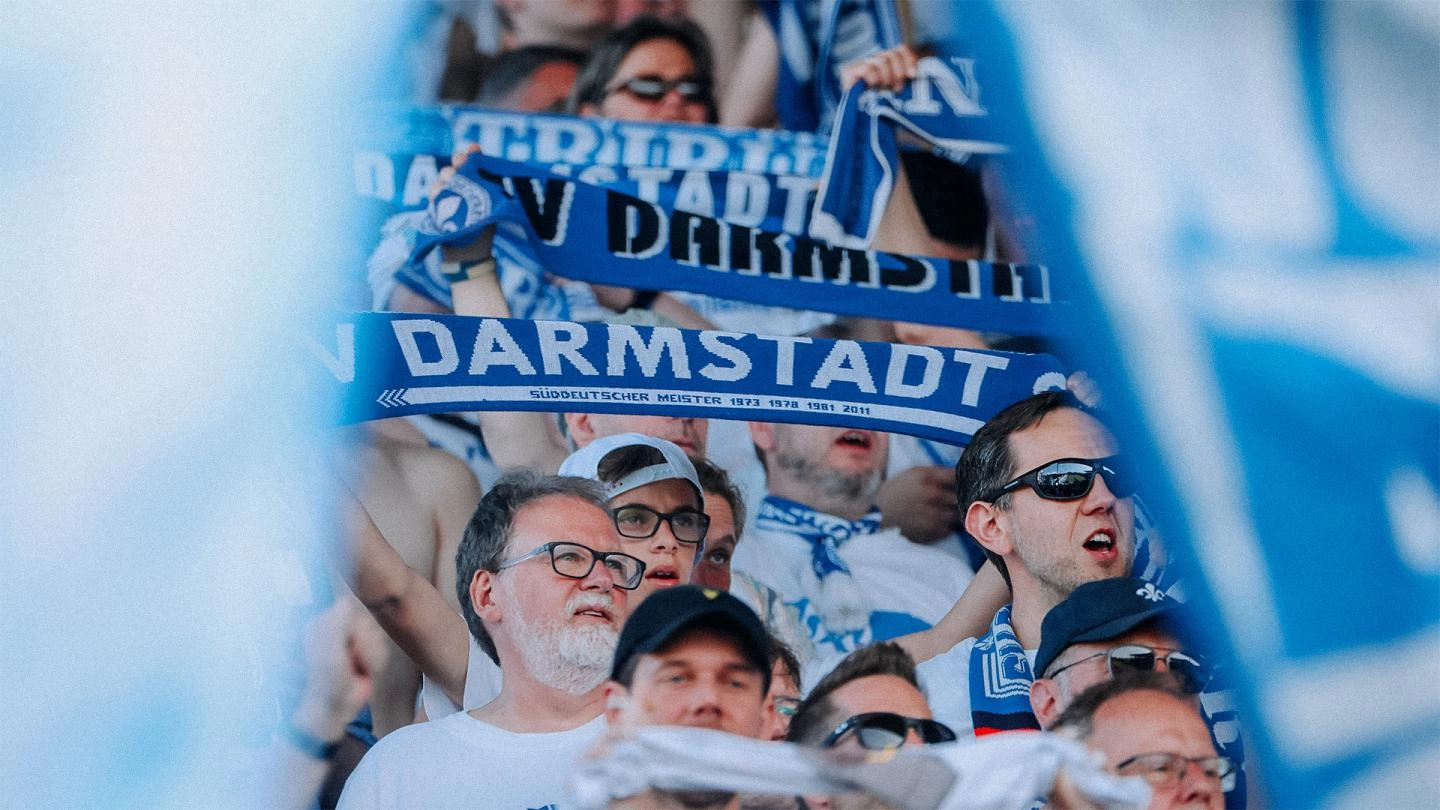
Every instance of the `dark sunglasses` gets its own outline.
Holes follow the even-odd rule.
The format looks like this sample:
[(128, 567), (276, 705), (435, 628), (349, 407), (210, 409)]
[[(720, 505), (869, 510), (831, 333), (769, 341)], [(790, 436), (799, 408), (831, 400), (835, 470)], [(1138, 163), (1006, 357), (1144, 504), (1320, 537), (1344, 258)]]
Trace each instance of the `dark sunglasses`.
[(662, 521), (667, 522), (676, 540), (688, 544), (698, 544), (704, 540), (710, 523), (709, 517), (702, 512), (687, 507), (670, 513), (662, 513), (640, 504), (631, 504), (615, 508), (612, 512), (614, 523), (620, 534), (626, 538), (641, 539), (653, 537), (657, 532)]
[(909, 730), (914, 729), (926, 745), (957, 740), (956, 734), (947, 726), (935, 720), (914, 718), (888, 712), (872, 712), (855, 715), (844, 721), (821, 742), (820, 748), (832, 748), (847, 734), (854, 730), (858, 742), (863, 749), (874, 751), (885, 751), (897, 749), (905, 744)]
[(1074, 666), (1101, 657), (1106, 657), (1109, 674), (1112, 678), (1122, 671), (1154, 671), (1158, 660), (1164, 660), (1169, 672), (1175, 677), (1184, 692), (1194, 694), (1201, 693), (1212, 678), (1211, 666), (1199, 656), (1175, 650), (1169, 650), (1162, 656), (1157, 649), (1137, 644), (1128, 644), (1114, 647), (1106, 651), (1085, 657), (1052, 671), (1049, 677), (1053, 677)]
[(666, 79), (652, 74), (634, 77), (607, 88), (605, 92), (606, 96), (621, 90), (640, 100), (653, 103), (661, 100), (672, 90), (676, 91), (685, 102), (707, 102), (710, 98), (710, 88), (708, 83), (692, 78)]
[(1121, 472), (1123, 465), (1121, 457), (1117, 455), (1099, 459), (1068, 458), (1055, 460), (1029, 471), (983, 496), (980, 500), (992, 502), (1021, 487), (1028, 486), (1040, 497), (1047, 500), (1068, 501), (1083, 498), (1090, 492), (1097, 473), (1103, 474), (1108, 488), (1117, 498), (1131, 497), (1135, 493), (1129, 475)]

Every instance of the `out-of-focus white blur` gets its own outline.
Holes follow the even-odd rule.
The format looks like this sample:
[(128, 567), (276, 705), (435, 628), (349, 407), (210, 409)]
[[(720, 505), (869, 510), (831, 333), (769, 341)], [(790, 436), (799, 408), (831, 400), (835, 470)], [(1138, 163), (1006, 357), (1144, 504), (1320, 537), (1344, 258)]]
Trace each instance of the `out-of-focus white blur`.
[(277, 715), (298, 612), (323, 593), (305, 573), (330, 537), (316, 431), (305, 421), (316, 407), (295, 397), (294, 361), (307, 307), (325, 304), (337, 284), (348, 176), (344, 118), (374, 76), (397, 10), (377, 4), (315, 6), (289, 3), (59, 3), (25, 0), (0, 12), (0, 252), (4, 265), (0, 295), (0, 460), (0, 724), (10, 741), (0, 762), (1, 806), (204, 806), (261, 804), (238, 772), (237, 748), (263, 739)]

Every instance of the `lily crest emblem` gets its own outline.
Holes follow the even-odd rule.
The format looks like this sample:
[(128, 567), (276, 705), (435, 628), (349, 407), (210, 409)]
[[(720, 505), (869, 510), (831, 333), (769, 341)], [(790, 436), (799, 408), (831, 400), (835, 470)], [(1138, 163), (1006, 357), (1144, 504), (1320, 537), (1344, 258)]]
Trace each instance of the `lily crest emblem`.
[(456, 174), (432, 200), (429, 210), (429, 229), (435, 234), (453, 234), (465, 232), (491, 214), (493, 207), (489, 192), (469, 178)]

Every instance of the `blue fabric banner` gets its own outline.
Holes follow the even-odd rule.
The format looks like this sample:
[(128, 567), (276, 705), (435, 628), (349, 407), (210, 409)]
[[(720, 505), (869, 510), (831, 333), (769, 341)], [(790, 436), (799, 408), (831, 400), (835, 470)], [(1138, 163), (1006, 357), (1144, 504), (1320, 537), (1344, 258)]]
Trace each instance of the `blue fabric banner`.
[(899, 164), (897, 129), (909, 131), (952, 159), (962, 162), (974, 153), (998, 154), (1009, 150), (995, 137), (988, 110), (981, 106), (973, 59), (928, 57), (919, 61), (918, 74), (901, 92), (867, 89), (863, 83), (854, 84), (846, 93), (830, 139), (811, 235), (840, 244), (869, 244), (890, 196)]
[[(665, 207), (722, 219), (736, 224), (795, 234), (807, 234), (819, 180), (806, 176), (736, 171), (595, 165), (578, 168), (563, 163), (548, 167), (555, 176), (570, 177), (595, 186), (628, 194)], [(361, 198), (376, 200), (388, 207), (387, 213), (421, 209), (426, 205), (428, 188), (437, 180), (440, 169), (449, 164), (449, 158), (423, 154), (389, 154), (377, 152), (360, 152), (355, 154), (355, 191)]]
[(742, 226), (707, 217), (662, 208), (639, 199), (556, 176), (528, 166), (475, 155), (435, 199), (429, 218), (413, 235), (412, 263), (441, 243), (465, 244), (484, 228), (501, 221), (496, 241), (514, 239), (527, 245), (546, 270), (577, 280), (650, 289), (681, 290), (780, 306), (802, 305), (820, 311), (1043, 336), (1065, 329), (1065, 292), (1045, 267), (948, 260), (837, 247), (818, 240)]
[(364, 127), (354, 140), (381, 154), (405, 154), (447, 157), (470, 144), (478, 144), (485, 154), (503, 159), (544, 165), (655, 167), (701, 171), (721, 170), (820, 177), (827, 147), (824, 134), (672, 123), (636, 122), (540, 113), (525, 113), (466, 106), (447, 105), (434, 107), (377, 107), (368, 113)]
[(776, 109), (782, 126), (790, 130), (828, 132), (841, 96), (839, 71), (844, 64), (898, 45), (903, 41), (903, 30), (893, 0), (762, 0), (758, 5), (774, 33), (779, 53)]
[[(1440, 291), (1440, 170), (1440, 32), (1433, 9), (1396, 3), (1108, 4), (999, 3), (985, 7), (988, 26), (972, 32), (987, 67), (987, 98), (1017, 114), (1012, 165), (1048, 260), (1076, 270), (1076, 303), (1088, 338), (1075, 360), (1098, 378), (1128, 454), (1151, 471), (1147, 495), (1170, 544), (1199, 566), (1184, 588), (1205, 619), (1194, 628), (1227, 652), (1239, 686), (1239, 720), (1257, 762), (1263, 805), (1277, 807), (1433, 807), (1440, 764)], [(1219, 64), (1245, 82), (1216, 81)]]
[(1012, 402), (1039, 391), (1065, 387), (1065, 372), (1052, 356), (654, 327), (370, 312), (344, 316), (323, 339), (310, 341), (314, 369), (342, 405), (342, 423), (421, 413), (494, 410), (653, 414), (863, 427), (964, 444), (985, 420)]

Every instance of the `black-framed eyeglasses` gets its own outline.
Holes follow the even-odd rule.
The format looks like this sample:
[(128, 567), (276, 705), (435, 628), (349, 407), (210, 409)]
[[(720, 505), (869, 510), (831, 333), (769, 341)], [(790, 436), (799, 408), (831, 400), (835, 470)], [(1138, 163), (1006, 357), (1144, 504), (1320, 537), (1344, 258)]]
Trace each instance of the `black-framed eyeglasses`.
[(710, 518), (699, 510), (688, 507), (668, 513), (663, 513), (639, 504), (629, 504), (612, 509), (612, 514), (616, 528), (625, 538), (640, 539), (654, 537), (662, 521), (668, 522), (672, 533), (677, 541), (688, 544), (698, 544), (704, 540), (710, 524)]
[(1021, 487), (1028, 486), (1040, 497), (1047, 500), (1068, 501), (1083, 498), (1091, 491), (1096, 473), (1103, 474), (1108, 488), (1116, 497), (1123, 498), (1135, 494), (1131, 476), (1124, 472), (1123, 457), (1115, 455), (1098, 459), (1065, 458), (1048, 462), (1025, 473), (980, 498), (984, 501), (992, 502)]
[(690, 77), (684, 77), (677, 79), (666, 79), (657, 75), (643, 75), (634, 77), (606, 88), (604, 96), (608, 96), (613, 93), (622, 90), (639, 100), (652, 103), (660, 101), (672, 90), (676, 91), (685, 102), (705, 103), (710, 99), (711, 92), (709, 83)]
[(1154, 787), (1161, 788), (1171, 787), (1180, 782), (1191, 764), (1197, 765), (1205, 777), (1218, 783), (1224, 792), (1233, 789), (1235, 765), (1231, 759), (1222, 756), (1189, 758), (1167, 752), (1152, 752), (1137, 755), (1120, 762), (1115, 769), (1118, 774), (1125, 776), (1141, 776)]
[(948, 726), (932, 719), (913, 718), (889, 712), (871, 712), (854, 715), (837, 726), (820, 744), (821, 749), (833, 747), (847, 734), (853, 731), (860, 746), (870, 751), (886, 751), (896, 749), (905, 744), (909, 730), (914, 729), (926, 745), (957, 740), (956, 734)]
[(502, 570), (547, 553), (550, 557), (552, 568), (558, 575), (575, 579), (588, 577), (597, 561), (602, 562), (610, 574), (616, 587), (627, 590), (634, 590), (641, 583), (646, 565), (639, 558), (620, 552), (600, 552), (578, 543), (568, 542), (548, 542), (530, 552), (501, 563), (496, 570)]
[[(1158, 660), (1164, 660), (1169, 672), (1174, 675), (1182, 690), (1191, 694), (1199, 694), (1208, 684), (1213, 674), (1211, 665), (1200, 656), (1176, 650), (1158, 649), (1138, 644), (1116, 645), (1106, 651), (1084, 657), (1052, 671), (1049, 677), (1053, 677), (1079, 664), (1102, 657), (1106, 658), (1109, 675), (1113, 677), (1123, 671), (1153, 671)], [(1160, 655), (1160, 650), (1165, 650), (1165, 655)]]

